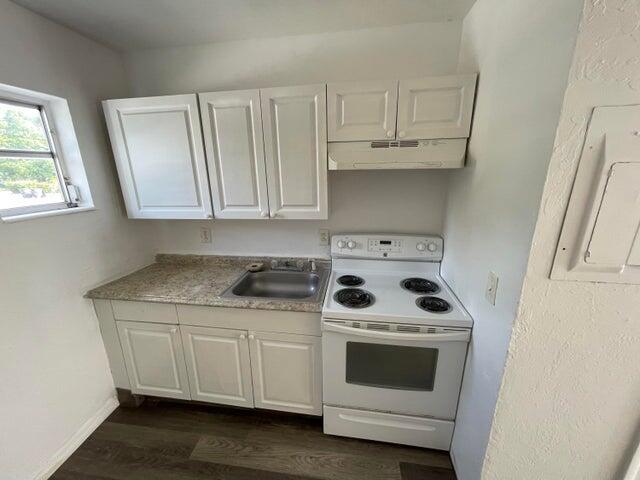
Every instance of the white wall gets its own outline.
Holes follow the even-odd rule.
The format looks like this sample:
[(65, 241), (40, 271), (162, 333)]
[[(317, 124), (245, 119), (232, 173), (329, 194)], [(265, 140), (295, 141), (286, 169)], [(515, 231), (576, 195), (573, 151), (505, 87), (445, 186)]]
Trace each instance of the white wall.
[(589, 118), (594, 106), (640, 104), (640, 2), (620, 0), (587, 0), (545, 187), (523, 288), (521, 304), (514, 327), (485, 464), (483, 479), (552, 479), (608, 480), (621, 479), (630, 454), (640, 438), (640, 365), (639, 359), (640, 320), (640, 286), (557, 281), (548, 278)]
[(68, 99), (95, 204), (96, 211), (0, 225), (0, 317), (2, 325), (0, 341), (0, 477), (4, 480), (26, 480), (47, 468), (60, 448), (114, 396), (113, 384), (92, 304), (81, 296), (90, 286), (150, 261), (151, 250), (145, 245), (147, 225), (126, 220), (117, 187), (99, 104), (99, 99), (124, 95), (127, 86), (121, 58), (110, 50), (7, 1), (0, 0), (0, 82), (53, 94)]
[[(443, 274), (474, 318), (474, 329), (463, 386), (452, 448), (452, 453), (460, 480), (477, 480), (480, 475), (513, 322), (515, 317), (545, 174), (550, 157), (576, 36), (582, 0), (522, 0), (514, 3), (497, 0), (479, 0), (464, 20), (459, 69), (464, 72), (480, 71), (478, 94), (466, 169), (452, 173), (445, 222), (445, 253)], [(496, 305), (492, 306), (484, 297), (488, 271), (494, 271), (499, 277)], [(518, 424), (512, 424), (513, 434), (519, 434)], [(500, 479), (522, 478), (506, 475)], [(508, 451), (511, 445), (506, 444), (502, 447)], [(520, 373), (526, 375), (526, 367)], [(556, 476), (538, 478), (562, 478)]]
[[(135, 96), (154, 95), (316, 83), (328, 81), (412, 77), (453, 73), (456, 69), (461, 27), (459, 22), (417, 24), (343, 32), (239, 41), (166, 49), (137, 51), (126, 55), (126, 63)], [(198, 253), (301, 255), (325, 255), (328, 249), (318, 246), (317, 228), (328, 228), (332, 231), (381, 231), (441, 233), (448, 172), (425, 171), (379, 172), (331, 172), (329, 178), (330, 198), (330, 219), (324, 222), (306, 221), (268, 221), (162, 222), (159, 235), (160, 250), (168, 252)], [(213, 245), (199, 244), (199, 229), (201, 225), (213, 226)]]

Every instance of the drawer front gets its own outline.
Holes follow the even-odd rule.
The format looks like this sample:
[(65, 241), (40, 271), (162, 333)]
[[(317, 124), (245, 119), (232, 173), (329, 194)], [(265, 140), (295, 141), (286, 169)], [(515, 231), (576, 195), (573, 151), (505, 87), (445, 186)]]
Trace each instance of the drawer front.
[(247, 330), (321, 336), (321, 313), (315, 313), (268, 310), (182, 305), (177, 305), (177, 309), (180, 325), (187, 325)]
[(115, 319), (120, 320), (155, 323), (170, 324), (178, 324), (178, 318), (175, 304), (165, 304), (144, 302), (122, 301), (112, 301), (113, 314)]
[(328, 406), (323, 407), (324, 419), (323, 433), (358, 438), (444, 450), (449, 450), (455, 422), (421, 417), (416, 417)]

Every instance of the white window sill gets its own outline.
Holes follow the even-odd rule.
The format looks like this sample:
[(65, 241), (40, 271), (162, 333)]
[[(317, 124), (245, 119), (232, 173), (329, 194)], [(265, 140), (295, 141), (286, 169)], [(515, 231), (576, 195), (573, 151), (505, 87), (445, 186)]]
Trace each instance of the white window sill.
[(87, 205), (78, 207), (36, 212), (23, 214), (6, 217), (2, 217), (1, 220), (4, 223), (13, 223), (33, 219), (56, 216), (85, 212), (95, 210), (94, 205)]

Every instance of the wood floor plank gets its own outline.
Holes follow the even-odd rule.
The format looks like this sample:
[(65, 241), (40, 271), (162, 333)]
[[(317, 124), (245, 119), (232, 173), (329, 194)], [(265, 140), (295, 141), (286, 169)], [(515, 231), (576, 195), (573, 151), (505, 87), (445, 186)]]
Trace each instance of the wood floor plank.
[(234, 416), (201, 408), (187, 408), (179, 404), (174, 405), (162, 403), (156, 406), (149, 406), (145, 404), (137, 409), (127, 409), (119, 408), (107, 418), (107, 422), (151, 427), (182, 432), (201, 434), (230, 436), (240, 438), (244, 438), (255, 425), (252, 413), (246, 413), (246, 419), (242, 419), (245, 412), (240, 410)]
[(119, 442), (129, 446), (142, 448), (154, 454), (176, 457), (188, 458), (202, 435), (189, 432), (183, 432), (143, 426), (117, 423), (107, 421), (100, 425), (91, 436), (92, 441), (110, 440)]
[(48, 480), (112, 480), (111, 478), (102, 476), (94, 475), (90, 475), (86, 473), (82, 472), (78, 472), (57, 470)]
[(133, 447), (121, 442), (107, 440), (91, 441), (75, 454), (55, 473), (63, 479), (71, 473), (86, 475), (86, 479), (97, 476), (111, 480), (259, 480), (308, 480), (306, 477), (259, 471), (245, 467), (211, 463), (194, 460), (155, 454), (143, 448)]
[(454, 470), (441, 468), (411, 463), (401, 462), (400, 467), (402, 476), (402, 480), (457, 480)]
[(285, 443), (311, 449), (316, 449), (337, 452), (346, 452), (352, 454), (392, 460), (402, 462), (421, 464), (444, 468), (453, 468), (447, 452), (435, 450), (362, 440), (324, 434), (321, 427), (310, 428), (297, 426), (281, 426), (266, 425), (250, 430), (246, 438), (248, 441)]
[(327, 480), (400, 480), (400, 470), (397, 460), (381, 459), (374, 456), (353, 455), (345, 452), (328, 451), (279, 442), (254, 442), (221, 437), (203, 437), (192, 452), (191, 459), (236, 466), (244, 466), (258, 470), (298, 475)]

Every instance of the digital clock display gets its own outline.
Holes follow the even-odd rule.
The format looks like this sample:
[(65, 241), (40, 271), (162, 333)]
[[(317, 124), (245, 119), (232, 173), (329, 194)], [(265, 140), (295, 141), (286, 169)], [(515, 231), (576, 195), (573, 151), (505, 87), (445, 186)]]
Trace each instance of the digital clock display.
[(392, 243), (391, 241), (387, 240), (380, 240), (379, 243), (381, 245), (391, 245)]

